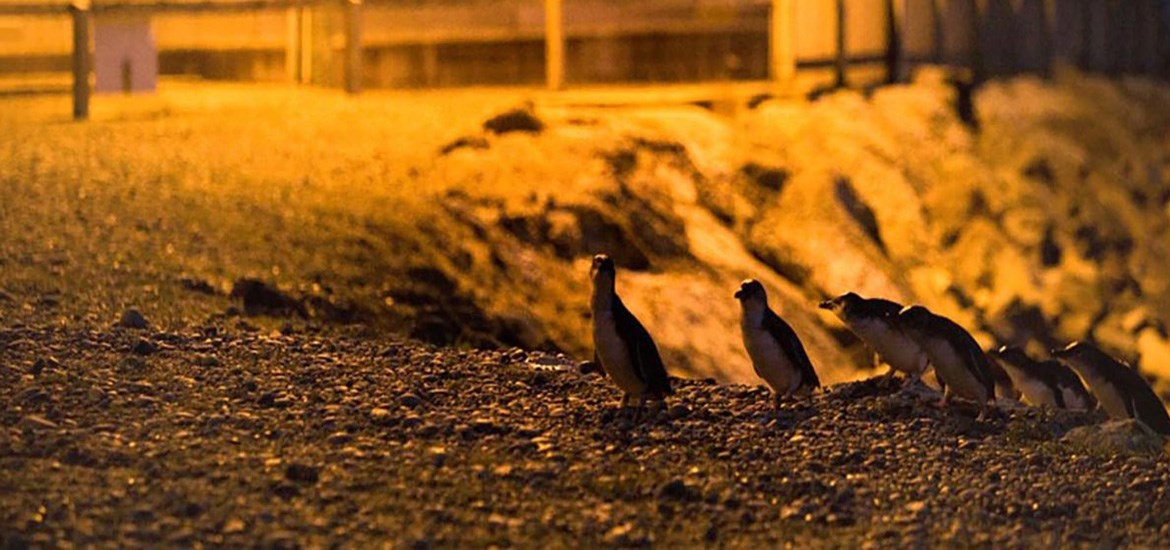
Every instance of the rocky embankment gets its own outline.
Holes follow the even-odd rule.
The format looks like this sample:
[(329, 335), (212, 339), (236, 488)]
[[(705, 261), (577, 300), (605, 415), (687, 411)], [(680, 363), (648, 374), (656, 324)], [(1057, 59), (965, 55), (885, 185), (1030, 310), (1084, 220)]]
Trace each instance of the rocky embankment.
[(188, 545), (368, 546), (387, 541), (411, 547), (507, 544), (620, 545), (764, 544), (897, 546), (916, 543), (1048, 546), (1063, 544), (1156, 546), (1170, 537), (1170, 460), (1153, 449), (1098, 448), (1092, 439), (1069, 443), (1067, 432), (1100, 421), (1096, 416), (1018, 408), (1004, 409), (987, 422), (975, 422), (973, 409), (940, 410), (880, 379), (843, 384), (774, 411), (764, 388), (680, 379), (669, 406), (631, 426), (616, 415), (617, 393), (603, 378), (582, 375), (565, 357), (537, 352), (453, 350), (365, 334), (263, 329), (237, 321), (174, 331), (126, 328), (88, 330), (50, 326), (7, 326), (0, 330), (0, 534), (4, 547), (109, 544), (132, 546)]

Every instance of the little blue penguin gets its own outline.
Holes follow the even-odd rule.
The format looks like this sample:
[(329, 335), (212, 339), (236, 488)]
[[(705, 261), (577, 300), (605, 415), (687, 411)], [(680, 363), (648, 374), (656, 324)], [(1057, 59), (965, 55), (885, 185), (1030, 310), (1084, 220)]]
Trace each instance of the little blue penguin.
[(1060, 362), (1052, 359), (1041, 361), (1034, 360), (1018, 347), (1003, 346), (989, 354), (1004, 370), (1029, 403), (1033, 405), (1075, 410), (1092, 410), (1096, 405), (1096, 401), (1084, 386), (1075, 372)]
[(809, 392), (820, 387), (820, 381), (802, 343), (793, 329), (768, 307), (766, 292), (762, 284), (755, 280), (749, 279), (742, 282), (734, 296), (741, 304), (741, 329), (745, 347), (755, 371), (775, 393), (776, 403), (797, 393)]
[(1109, 416), (1116, 419), (1138, 419), (1155, 431), (1165, 436), (1170, 436), (1170, 418), (1162, 402), (1148, 383), (1139, 373), (1126, 364), (1114, 358), (1092, 345), (1084, 342), (1074, 342), (1066, 347), (1052, 352), (1055, 358), (1071, 367), (1081, 375)]
[(891, 367), (889, 373), (902, 372), (909, 376), (903, 386), (911, 385), (920, 379), (929, 364), (926, 353), (919, 345), (896, 326), (895, 318), (903, 308), (902, 304), (881, 298), (864, 298), (853, 292), (849, 292), (833, 299), (822, 302), (818, 306), (833, 313), (883, 361)]
[(916, 305), (904, 308), (897, 316), (897, 325), (923, 348), (938, 377), (947, 385), (938, 406), (945, 406), (954, 394), (974, 401), (980, 408), (979, 419), (985, 418), (988, 409), (987, 403), (995, 398), (995, 385), (989, 360), (975, 339), (962, 327), (948, 318), (932, 313), (926, 307)]
[(624, 305), (615, 291), (616, 268), (613, 261), (608, 255), (601, 254), (594, 256), (591, 267), (592, 292), (591, 301), (593, 342), (595, 351), (595, 361), (623, 392), (622, 407), (627, 407), (632, 399), (637, 399), (639, 413), (648, 399), (661, 400), (673, 393), (669, 379), (655, 343), (645, 328)]

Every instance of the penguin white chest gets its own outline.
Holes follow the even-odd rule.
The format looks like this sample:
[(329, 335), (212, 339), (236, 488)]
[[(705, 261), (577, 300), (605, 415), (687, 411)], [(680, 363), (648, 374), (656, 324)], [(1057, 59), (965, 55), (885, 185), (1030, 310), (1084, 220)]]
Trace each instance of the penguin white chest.
[(936, 372), (954, 392), (961, 396), (981, 403), (994, 396), (987, 395), (987, 389), (969, 368), (960, 352), (953, 347), (945, 338), (931, 337), (924, 342), (924, 347)]
[(746, 324), (741, 325), (746, 350), (752, 362), (755, 371), (777, 394), (789, 394), (800, 386), (799, 372), (778, 342), (764, 329)]
[(623, 392), (633, 397), (639, 397), (646, 389), (645, 383), (638, 377), (625, 342), (620, 335), (612, 312), (608, 311), (594, 312), (593, 335), (595, 350), (603, 368)]
[(851, 330), (873, 350), (880, 356), (883, 361), (896, 370), (910, 374), (917, 374), (925, 367), (920, 360), (922, 351), (919, 345), (899, 330), (893, 329), (885, 322), (874, 319), (868, 319), (852, 323)]
[(1099, 402), (1101, 406), (1111, 418), (1118, 419), (1122, 419), (1131, 418), (1128, 408), (1128, 399), (1114, 384), (1107, 382), (1105, 379), (1089, 375), (1085, 378)]
[[(1013, 381), (1023, 394), (1027, 401), (1036, 406), (1045, 406), (1056, 407), (1056, 401), (1053, 389), (1041, 381), (1027, 376), (1012, 376)], [(1067, 399), (1064, 404), (1068, 405)]]

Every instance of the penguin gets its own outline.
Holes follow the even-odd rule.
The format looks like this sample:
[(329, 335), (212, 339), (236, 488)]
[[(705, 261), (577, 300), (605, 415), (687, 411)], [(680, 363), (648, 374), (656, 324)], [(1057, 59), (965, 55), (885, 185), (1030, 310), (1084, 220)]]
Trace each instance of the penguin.
[(896, 372), (902, 372), (909, 375), (902, 387), (907, 387), (920, 380), (929, 364), (925, 351), (912, 339), (896, 327), (894, 319), (903, 308), (902, 304), (881, 298), (863, 298), (852, 291), (832, 299), (821, 302), (818, 308), (828, 310), (834, 314), (883, 361), (891, 367), (887, 376), (891, 376)]
[(1141, 375), (1126, 364), (1115, 359), (1092, 345), (1082, 342), (1074, 342), (1066, 347), (1052, 352), (1055, 358), (1079, 373), (1109, 416), (1116, 419), (1136, 418), (1160, 434), (1170, 437), (1170, 418), (1163, 404), (1149, 384)]
[(744, 345), (756, 372), (774, 392), (777, 404), (797, 393), (807, 393), (820, 387), (820, 381), (802, 343), (793, 329), (768, 307), (766, 292), (762, 284), (752, 278), (743, 281), (733, 297), (740, 302), (742, 312), (741, 327)]
[(1084, 386), (1074, 371), (1057, 360), (1036, 361), (1018, 347), (1003, 346), (988, 354), (1011, 378), (1015, 386), (1032, 405), (1073, 410), (1092, 410), (1096, 405), (1096, 401)]
[(623, 393), (621, 408), (627, 408), (632, 399), (637, 399), (639, 415), (648, 399), (662, 401), (673, 393), (669, 379), (655, 343), (645, 328), (624, 305), (615, 291), (616, 270), (613, 260), (605, 254), (599, 254), (593, 257), (591, 268), (592, 293), (591, 297), (592, 333), (594, 348), (594, 362), (610, 377)]
[(946, 386), (938, 405), (945, 406), (954, 394), (975, 401), (980, 408), (978, 419), (985, 418), (988, 408), (987, 403), (995, 398), (995, 385), (989, 360), (971, 334), (948, 318), (932, 313), (926, 307), (914, 305), (904, 308), (896, 317), (898, 326), (924, 350), (937, 375)]

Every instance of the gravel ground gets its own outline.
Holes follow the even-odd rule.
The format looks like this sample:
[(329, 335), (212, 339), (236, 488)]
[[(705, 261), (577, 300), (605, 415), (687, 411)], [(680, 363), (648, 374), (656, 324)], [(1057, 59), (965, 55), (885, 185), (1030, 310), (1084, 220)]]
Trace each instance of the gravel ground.
[(370, 546), (553, 545), (802, 545), (1003, 544), (1052, 545), (1058, 543), (1159, 545), (1170, 539), (1170, 461), (1163, 457), (1082, 453), (1059, 441), (1061, 433), (1098, 417), (1027, 409), (1001, 412), (989, 422), (975, 423), (973, 409), (941, 410), (878, 379), (831, 387), (825, 392), (774, 411), (764, 389), (681, 379), (669, 405), (633, 426), (615, 414), (619, 393), (598, 376), (583, 375), (565, 358), (534, 352), (441, 349), (352, 331), (288, 328), (269, 333), (240, 319), (178, 332), (114, 328), (89, 330), (44, 326), (7, 326), (0, 331), (0, 533), (4, 547), (64, 543), (139, 546), (176, 545)]

